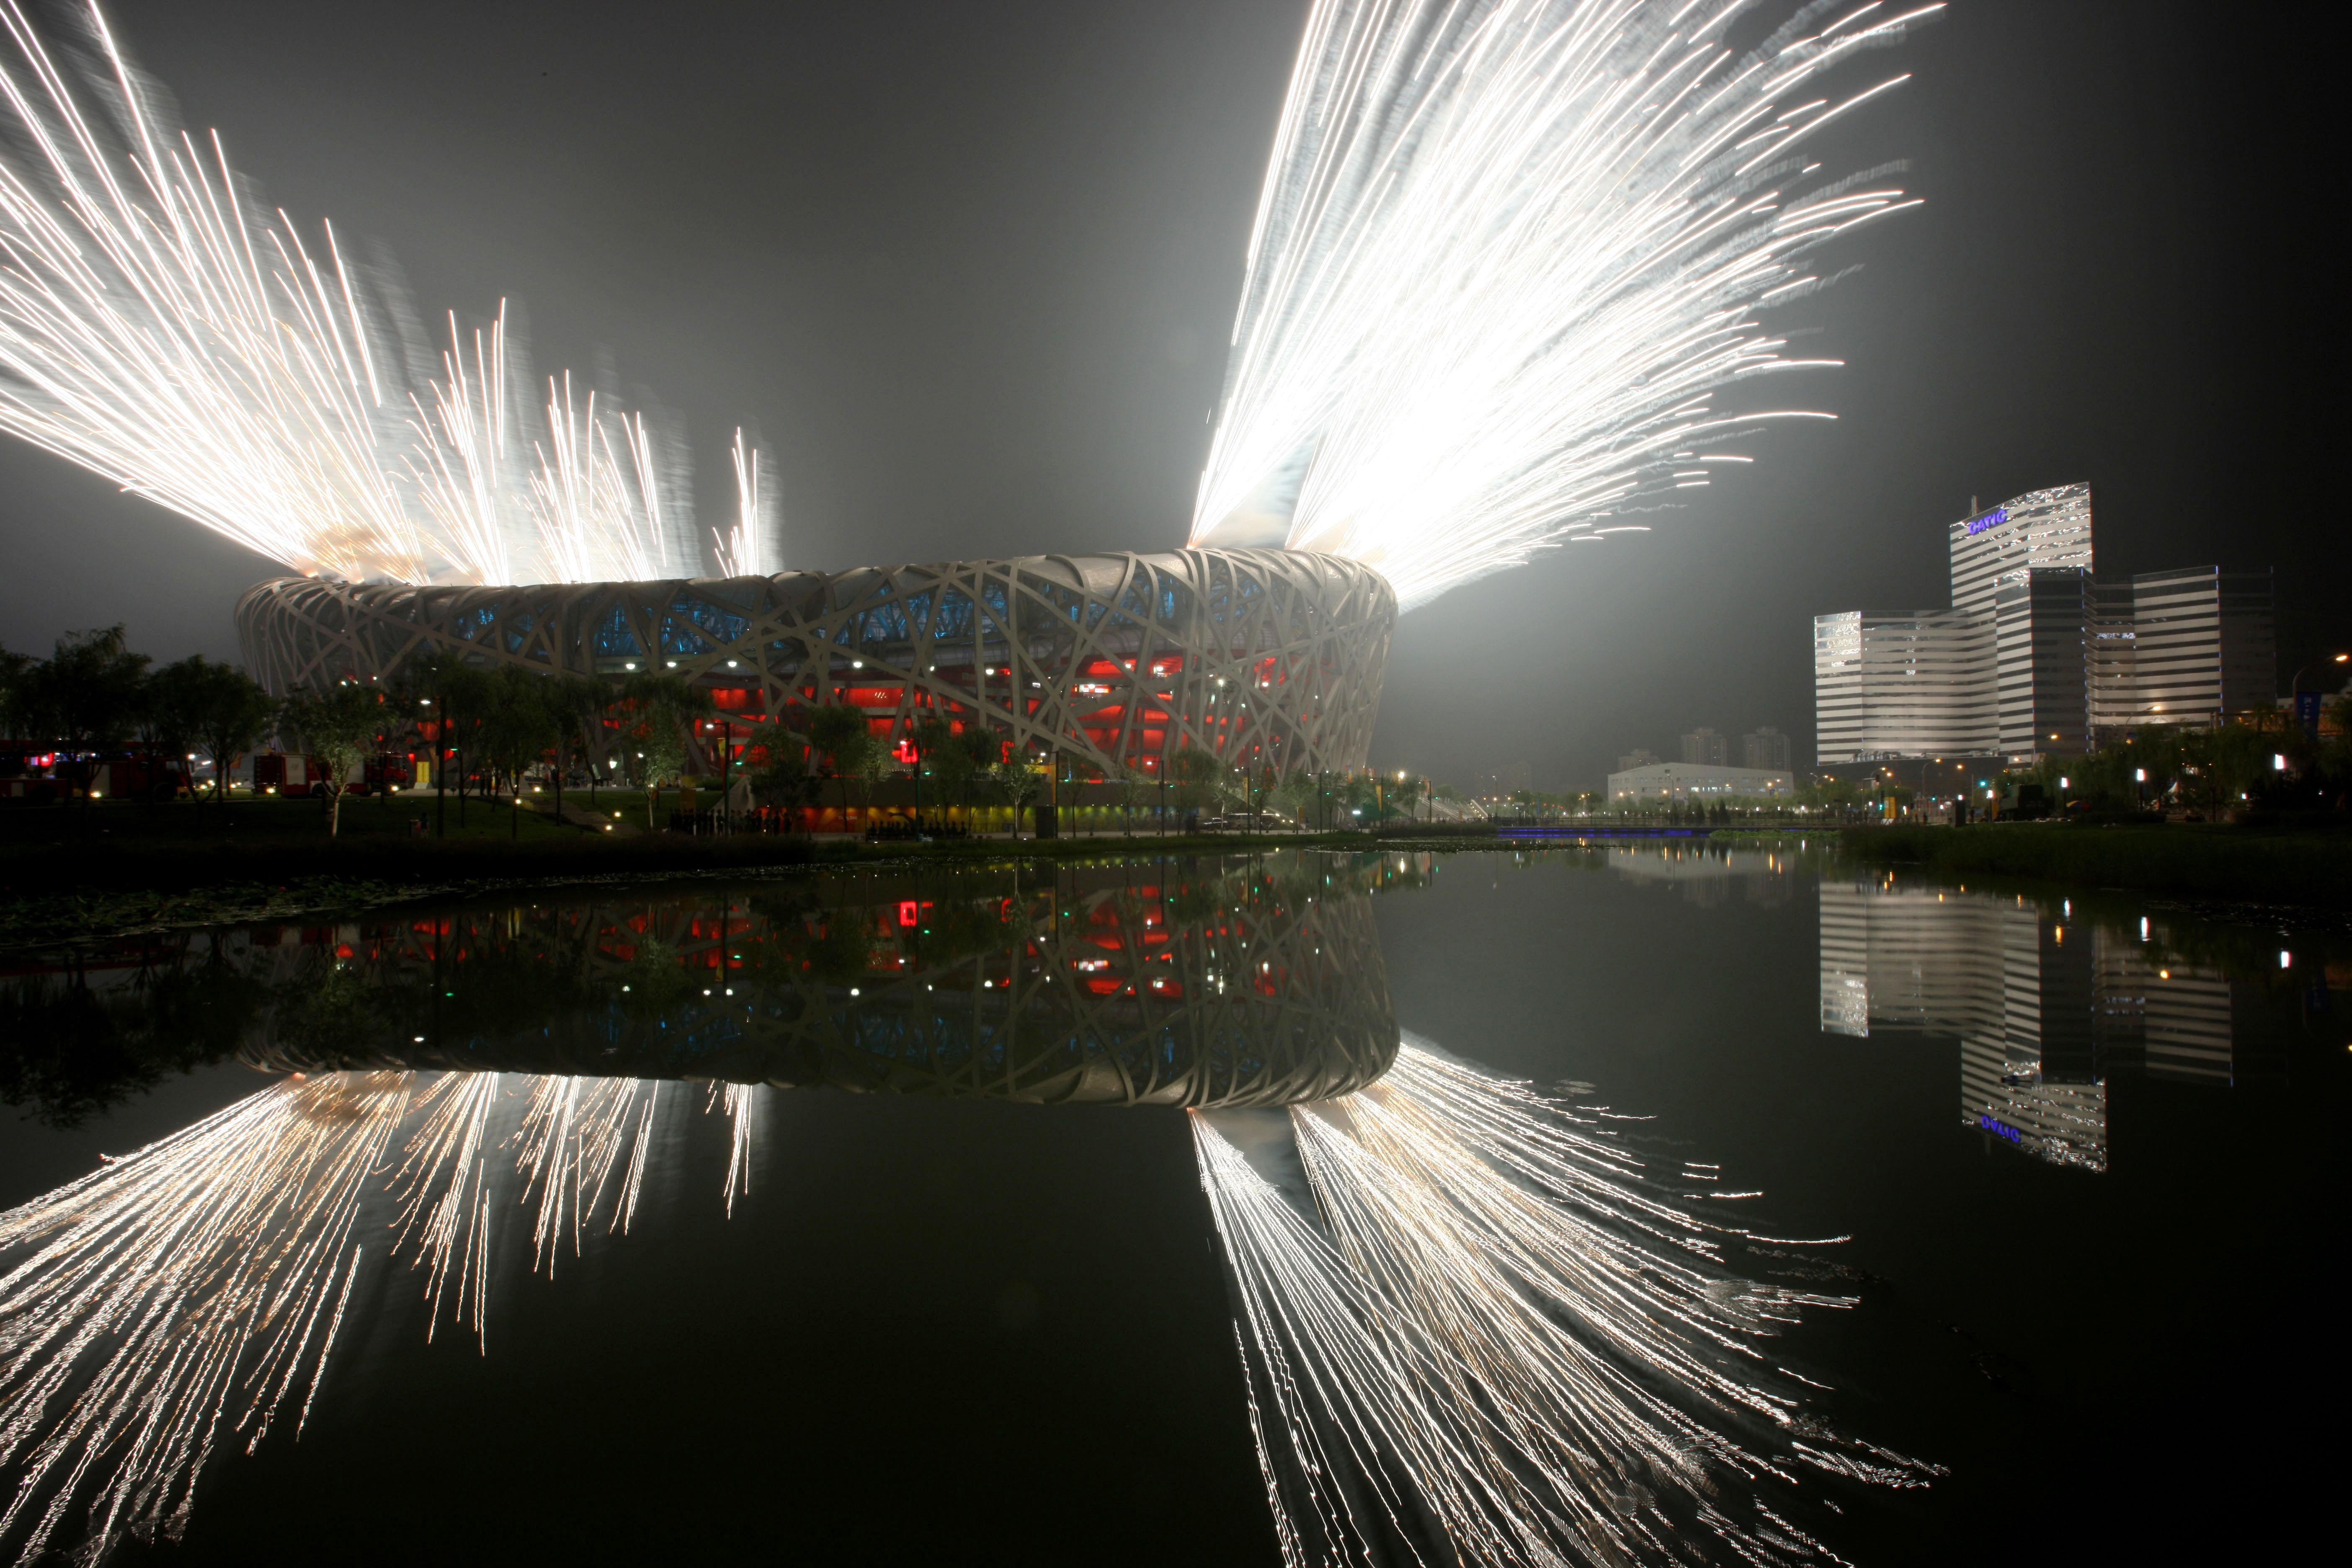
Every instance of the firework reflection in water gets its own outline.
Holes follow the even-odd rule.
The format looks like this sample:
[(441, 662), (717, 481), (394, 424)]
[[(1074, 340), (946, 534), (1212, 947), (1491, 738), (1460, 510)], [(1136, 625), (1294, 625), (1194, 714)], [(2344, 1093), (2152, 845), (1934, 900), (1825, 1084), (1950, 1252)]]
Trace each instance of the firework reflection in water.
[(1762, 1495), (1775, 1485), (1793, 1498), (1805, 1471), (1895, 1486), (1925, 1485), (1934, 1468), (1829, 1435), (1799, 1398), (1804, 1382), (1774, 1364), (1768, 1342), (1803, 1310), (1853, 1304), (1738, 1279), (1723, 1264), (1723, 1246), (1749, 1233), (1695, 1210), (1733, 1194), (1675, 1194), (1625, 1151), (1607, 1113), (1580, 1113), (1442, 1058), (1409, 1035), (1391, 1074), (1365, 1091), (1287, 1112), (1302, 1180), (1267, 1179), (1262, 1131), (1219, 1112), (1194, 1115), (1196, 1150), (1234, 1282), (1253, 1423), (1287, 1562), (1423, 1560), (1413, 1541), (1438, 1533), (1464, 1561), (1486, 1563), (1706, 1561), (1718, 1552), (1758, 1563), (1835, 1560)]
[[(687, 1103), (655, 1081), (386, 1070), (290, 1078), (76, 1182), (0, 1215), (0, 1468), (15, 1480), (0, 1507), (0, 1552), (14, 1544), (26, 1563), (42, 1554), (79, 1501), (89, 1512), (83, 1552), (95, 1558), (123, 1533), (178, 1538), (205, 1463), (224, 1439), (256, 1447), (296, 1390), (298, 1436), (363, 1262), (409, 1253), (436, 1325), (446, 1301), (456, 1319), (484, 1335), (489, 1258), (499, 1215), (519, 1205), (531, 1209), (532, 1268), (551, 1274), (566, 1236), (576, 1257), (589, 1230), (626, 1231), (636, 1208), (661, 1107)], [(749, 1188), (754, 1087), (727, 1086), (709, 1097), (731, 1121), (725, 1203)], [(388, 1238), (370, 1241), (362, 1209), (379, 1192), (393, 1201)], [(499, 1136), (500, 1109), (520, 1098), (523, 1109), (511, 1134)]]

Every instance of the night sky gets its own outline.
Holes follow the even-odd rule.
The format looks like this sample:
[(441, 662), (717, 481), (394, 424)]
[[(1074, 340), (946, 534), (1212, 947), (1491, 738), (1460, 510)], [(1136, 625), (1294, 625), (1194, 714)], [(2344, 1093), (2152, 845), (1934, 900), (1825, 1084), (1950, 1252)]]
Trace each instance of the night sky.
[[(388, 246), (428, 321), (522, 304), (540, 369), (602, 364), (686, 429), (706, 521), (728, 508), (727, 440), (740, 422), (766, 440), (781, 464), (789, 566), (1181, 544), (1222, 376), (1246, 233), (1305, 7), (1299, 0), (597, 7), (557, 4), (350, 5), (120, 0), (109, 8), (130, 53), (292, 215)], [(1838, 608), (1895, 612), (1946, 603), (1945, 522), (2028, 489), (2086, 479), (2095, 489), (2099, 567), (2121, 573), (2206, 563), (2278, 569), (2282, 687), (2297, 663), (2345, 645), (2352, 561), (2329, 461), (2340, 440), (2345, 311), (2321, 248), (2344, 190), (2341, 10), (2174, 4), (1966, 0), (1874, 67), (1916, 76), (1822, 146), (1832, 168), (1901, 160), (1927, 205), (1853, 237), (1833, 258), (1864, 269), (1772, 319), (1806, 355), (1849, 361), (1798, 395), (1843, 417), (1758, 438), (1758, 465), (1657, 527), (1464, 588), (1402, 623), (1373, 758), (1455, 781), (1524, 759), (1545, 788), (1595, 788), (1622, 750), (1671, 751), (1681, 730), (1778, 724), (1811, 756), (1810, 616)], [(61, 629), (122, 621), (147, 652), (234, 656), (234, 596), (277, 567), (41, 453), (0, 443), (0, 644), (41, 652)]]

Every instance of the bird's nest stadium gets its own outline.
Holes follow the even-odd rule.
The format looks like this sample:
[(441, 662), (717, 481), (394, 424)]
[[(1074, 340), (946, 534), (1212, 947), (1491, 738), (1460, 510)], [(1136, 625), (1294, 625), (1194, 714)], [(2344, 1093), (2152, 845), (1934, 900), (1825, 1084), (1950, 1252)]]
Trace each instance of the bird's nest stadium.
[(877, 734), (895, 743), (928, 717), (997, 733), (1019, 754), (1057, 753), (1082, 766), (1159, 775), (1177, 752), (1194, 747), (1234, 767), (1293, 772), (1353, 771), (1364, 765), (1396, 616), (1396, 596), (1381, 574), (1345, 558), (1274, 549), (1191, 549), (1165, 552), (1055, 555), (751, 577), (494, 587), (364, 584), (301, 576), (264, 582), (244, 594), (235, 614), (247, 668), (278, 695), (352, 680), (392, 680), (408, 660), (452, 653), (477, 666), (613, 678), (647, 669), (671, 673), (708, 689), (720, 713), (736, 722), (803, 729), (810, 709), (835, 704), (861, 709)]

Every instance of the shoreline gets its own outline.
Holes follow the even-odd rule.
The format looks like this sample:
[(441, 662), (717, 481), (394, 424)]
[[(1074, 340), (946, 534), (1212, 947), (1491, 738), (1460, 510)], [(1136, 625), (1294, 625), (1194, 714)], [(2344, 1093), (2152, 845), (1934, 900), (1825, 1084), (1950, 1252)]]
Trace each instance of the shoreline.
[(1486, 845), (1488, 838), (1346, 831), (1328, 833), (1092, 836), (1037, 839), (979, 838), (882, 842), (743, 835), (712, 838), (655, 834), (617, 840), (352, 839), (342, 841), (58, 846), (0, 854), (0, 951), (34, 949), (242, 921), (343, 916), (415, 900), (531, 889), (810, 873), (885, 867), (1250, 854), (1293, 848), (1372, 852)]
[(1859, 826), (1837, 830), (1838, 853), (1864, 865), (1922, 870), (1940, 876), (1991, 877), (2088, 891), (2114, 890), (2177, 900), (2340, 910), (2352, 909), (2352, 829), (2340, 826), (2162, 824), (2096, 826), (2055, 823), (1988, 824), (1958, 828), (1939, 826)]
[[(1428, 831), (1127, 835), (889, 841), (779, 836), (578, 837), (413, 839), (362, 834), (338, 840), (262, 837), (19, 845), (0, 850), (0, 950), (47, 947), (243, 921), (336, 917), (423, 899), (575, 886), (783, 875), (888, 867), (1257, 854), (1289, 848), (1357, 852), (1523, 849), (1548, 845), (1445, 826)], [(1981, 824), (1964, 828), (1865, 826), (1827, 829), (1717, 829), (1710, 839), (1727, 846), (1804, 838), (1854, 865), (1906, 869), (1942, 878), (1997, 879), (2052, 890), (2116, 891), (2187, 900), (2352, 910), (2352, 828), (2327, 826)]]

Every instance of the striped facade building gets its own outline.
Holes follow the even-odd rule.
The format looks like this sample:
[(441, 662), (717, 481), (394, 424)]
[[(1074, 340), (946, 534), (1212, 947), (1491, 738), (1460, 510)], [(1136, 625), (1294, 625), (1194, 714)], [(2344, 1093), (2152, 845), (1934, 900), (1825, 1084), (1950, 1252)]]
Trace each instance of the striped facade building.
[(1820, 889), (1820, 1021), (1823, 1033), (1850, 1036), (1934, 1034), (1959, 1040), (1960, 1123), (2050, 1163), (2100, 1172), (2107, 1169), (2107, 1096), (2095, 1055), (2090, 931), (2074, 932), (2024, 903), (1875, 881), (1823, 881)]
[(2087, 751), (2124, 730), (2147, 723), (2210, 724), (2272, 700), (2275, 678), (2271, 574), (2198, 567), (2106, 579), (2095, 576), (2091, 487), (2078, 483), (2029, 493), (1948, 526), (1952, 607), (1893, 617), (1843, 611), (1814, 618), (1817, 759), (1822, 765), (1901, 757), (2000, 756), (2018, 761)]
[(2069, 904), (2055, 911), (2013, 899), (1871, 879), (1822, 881), (1819, 907), (1819, 1023), (1822, 1034), (1853, 1037), (1937, 1036), (1958, 1041), (1959, 1124), (2047, 1162), (2100, 1172), (2108, 1166), (2109, 1082), (2117, 1073), (2154, 1082), (2216, 1089), (2284, 1080), (2287, 1055), (2261, 984), (2169, 954), (2170, 934), (2146, 920), (2137, 928), (2074, 920)]
[(2209, 723), (2273, 700), (2277, 686), (2272, 572), (2225, 572), (2214, 567), (2194, 567), (2145, 574), (2094, 585), (2086, 637), (2091, 649), (2090, 723), (2095, 735), (2113, 736), (2146, 724)]

